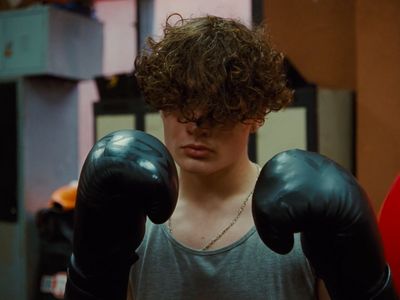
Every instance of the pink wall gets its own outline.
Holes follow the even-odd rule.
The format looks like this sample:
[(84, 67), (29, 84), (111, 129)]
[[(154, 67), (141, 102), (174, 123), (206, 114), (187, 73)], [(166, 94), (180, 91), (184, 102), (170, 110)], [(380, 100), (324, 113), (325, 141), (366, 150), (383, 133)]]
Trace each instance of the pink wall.
[(193, 0), (189, 1), (181, 0), (171, 0), (167, 1), (163, 0), (154, 0), (154, 9), (155, 7), (153, 27), (155, 35), (160, 35), (162, 31), (162, 27), (165, 22), (166, 16), (172, 13), (179, 13), (185, 18), (209, 14), (217, 15), (223, 17), (236, 18), (247, 24), (251, 24), (251, 0), (207, 0), (199, 1)]
[[(97, 1), (95, 5), (96, 17), (102, 22), (104, 27), (103, 60), (103, 74), (107, 76), (118, 73), (123, 73), (132, 71), (133, 65), (133, 60), (136, 53), (136, 32), (135, 28), (136, 14), (136, 0), (119, 0), (117, 1)], [(84, 81), (79, 84), (79, 171), (84, 161), (93, 144), (94, 138), (94, 132), (93, 103), (99, 99), (97, 89), (93, 80)]]

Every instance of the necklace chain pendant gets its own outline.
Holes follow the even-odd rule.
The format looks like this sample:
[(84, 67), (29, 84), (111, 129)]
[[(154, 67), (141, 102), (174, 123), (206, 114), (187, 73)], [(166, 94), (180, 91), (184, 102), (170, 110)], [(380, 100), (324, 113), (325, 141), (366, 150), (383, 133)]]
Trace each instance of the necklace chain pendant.
[(248, 201), (251, 197), (253, 193), (253, 190), (246, 198), (240, 207), (236, 216), (235, 217), (228, 226), (224, 228), (221, 232), (206, 245), (200, 250), (206, 251), (207, 250), (224, 235), (237, 221), (244, 210)]
[[(247, 203), (251, 198), (253, 194), (254, 188), (253, 188), (251, 192), (249, 194), (245, 199), (239, 208), (237, 213), (233, 220), (220, 232), (209, 242), (200, 250), (205, 251), (212, 247), (232, 226), (236, 223), (244, 210), (247, 204)], [(172, 222), (170, 217), (167, 222), (167, 227), (170, 234), (172, 234)], [(257, 179), (260, 173), (261, 168), (257, 165), (257, 171), (258, 171), (257, 175)]]

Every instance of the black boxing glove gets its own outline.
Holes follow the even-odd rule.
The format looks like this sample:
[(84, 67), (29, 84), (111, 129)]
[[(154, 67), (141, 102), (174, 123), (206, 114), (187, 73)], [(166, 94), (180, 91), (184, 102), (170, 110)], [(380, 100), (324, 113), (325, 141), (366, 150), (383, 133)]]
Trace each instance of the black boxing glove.
[(386, 263), (374, 212), (364, 191), (352, 175), (331, 160), (318, 154), (299, 150), (289, 150), (281, 153), (272, 158), (263, 168), (256, 184), (253, 196), (252, 212), (257, 230), (264, 243), (275, 252), (285, 254), (291, 250), (294, 242), (293, 233), (300, 232), (303, 251), (318, 275), (323, 280), (332, 299), (397, 299), (391, 280), (390, 269)]
[(143, 239), (145, 229), (146, 215), (155, 223), (164, 223), (172, 213), (176, 204), (178, 193), (178, 178), (174, 161), (163, 144), (155, 138), (150, 135), (140, 131), (130, 130), (121, 130), (107, 135), (95, 144), (88, 155), (82, 169), (79, 180), (75, 210), (73, 252), (69, 268), (65, 293), (65, 300), (98, 300), (102, 299), (115, 300), (126, 299), (130, 267), (138, 258), (135, 251)]

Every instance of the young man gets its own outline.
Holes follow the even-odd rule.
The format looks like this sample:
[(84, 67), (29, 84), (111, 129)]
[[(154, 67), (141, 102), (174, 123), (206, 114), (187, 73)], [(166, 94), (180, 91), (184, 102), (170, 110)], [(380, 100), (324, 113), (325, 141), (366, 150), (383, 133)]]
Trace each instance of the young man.
[(318, 295), (318, 281), (303, 254), (298, 239), (292, 252), (285, 256), (274, 253), (263, 244), (255, 229), (251, 211), (252, 193), (261, 168), (248, 158), (248, 139), (263, 123), (268, 112), (280, 110), (291, 101), (292, 91), (287, 88), (282, 66), (283, 56), (272, 47), (264, 28), (252, 30), (235, 20), (213, 16), (185, 19), (178, 15), (172, 15), (167, 19), (163, 38), (159, 41), (148, 39), (149, 49), (138, 56), (135, 62), (135, 73), (148, 103), (160, 111), (164, 127), (165, 143), (179, 168), (179, 197), (175, 211), (165, 224), (157, 225), (148, 222), (145, 239), (137, 251), (139, 259), (132, 268), (129, 289), (133, 299), (316, 299)]
[(65, 295), (65, 300), (125, 300), (128, 288), (130, 298), (139, 299), (328, 299), (327, 292), (315, 274), (323, 278), (332, 299), (360, 299), (391, 300), (398, 299), (391, 281), (390, 269), (385, 261), (375, 216), (364, 191), (352, 175), (329, 159), (318, 154), (299, 150), (289, 150), (276, 155), (262, 168), (249, 160), (247, 147), (249, 135), (261, 126), (267, 113), (280, 109), (289, 103), (292, 92), (286, 88), (282, 67), (282, 56), (271, 47), (263, 30), (251, 30), (237, 21), (210, 16), (185, 20), (175, 15), (169, 18), (161, 41), (149, 40), (150, 49), (136, 59), (136, 74), (148, 103), (160, 110), (164, 126), (166, 146), (150, 135), (140, 131), (124, 130), (111, 133), (96, 143), (86, 158), (79, 180), (75, 212), (73, 253), (71, 257)]

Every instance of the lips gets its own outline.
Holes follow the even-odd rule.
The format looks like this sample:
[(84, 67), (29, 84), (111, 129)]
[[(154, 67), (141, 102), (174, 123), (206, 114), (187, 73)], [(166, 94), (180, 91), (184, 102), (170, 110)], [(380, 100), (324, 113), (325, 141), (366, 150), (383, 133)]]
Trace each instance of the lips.
[(197, 144), (189, 144), (182, 147), (183, 151), (185, 154), (186, 155), (193, 158), (204, 158), (208, 156), (212, 151), (211, 149), (203, 145)]

